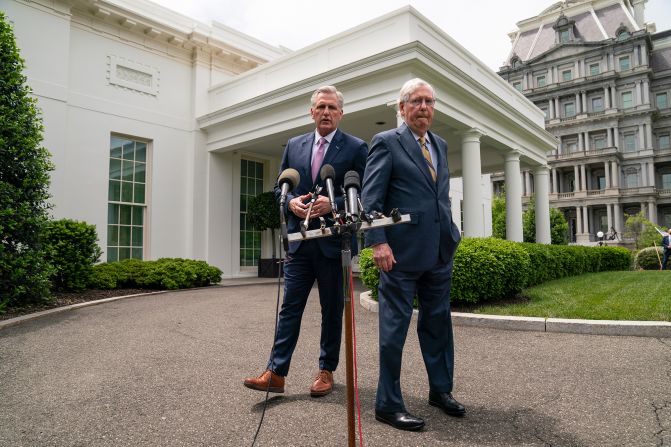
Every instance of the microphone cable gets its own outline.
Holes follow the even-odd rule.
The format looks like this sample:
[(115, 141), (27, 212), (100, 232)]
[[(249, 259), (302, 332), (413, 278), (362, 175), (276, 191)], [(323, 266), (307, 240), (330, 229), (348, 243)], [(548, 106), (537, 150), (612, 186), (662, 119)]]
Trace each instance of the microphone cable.
[[(353, 354), (353, 364), (354, 386), (356, 404), (359, 439), (359, 446), (363, 447), (364, 443), (361, 418), (361, 410), (359, 392), (358, 379), (356, 339), (355, 305), (352, 302), (351, 311), (350, 319), (351, 317)], [(354, 292), (353, 275), (350, 269), (350, 274), (348, 279), (350, 290), (350, 295), (353, 299)]]
[[(279, 262), (281, 268), (278, 269), (277, 295), (276, 304), (276, 308), (273, 343), (270, 355), (270, 365), (273, 365), (274, 355), (274, 350), (277, 337), (279, 313), (279, 306), (281, 286), (281, 280), (283, 269), (284, 260), (282, 258)], [(254, 447), (259, 433), (263, 423), (266, 410), (268, 406), (270, 382), (272, 379), (272, 369), (270, 375), (269, 375), (266, 393), (261, 416), (251, 446)]]

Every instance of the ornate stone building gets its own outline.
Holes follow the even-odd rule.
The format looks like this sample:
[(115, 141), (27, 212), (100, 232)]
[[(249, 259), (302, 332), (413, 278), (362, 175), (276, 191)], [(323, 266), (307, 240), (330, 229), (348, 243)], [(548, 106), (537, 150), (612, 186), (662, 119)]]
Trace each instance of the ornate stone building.
[[(625, 217), (642, 211), (649, 220), (667, 228), (671, 226), (671, 31), (656, 32), (654, 23), (644, 23), (645, 0), (567, 0), (551, 5), (537, 16), (519, 22), (517, 31), (511, 33), (512, 50), (499, 74), (545, 112), (546, 129), (558, 138), (557, 149), (548, 154), (550, 206), (561, 209), (568, 220), (571, 241), (581, 243), (596, 241), (596, 232), (622, 233)], [(533, 191), (533, 173), (526, 170), (523, 174), (523, 201), (528, 201)], [(493, 177), (495, 191), (500, 190), (503, 174)]]

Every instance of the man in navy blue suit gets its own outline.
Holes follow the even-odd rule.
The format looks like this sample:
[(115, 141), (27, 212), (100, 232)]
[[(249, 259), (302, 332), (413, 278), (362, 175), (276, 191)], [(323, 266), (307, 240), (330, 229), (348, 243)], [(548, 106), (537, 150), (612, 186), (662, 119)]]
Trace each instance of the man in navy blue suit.
[[(338, 365), (341, 340), (344, 301), (341, 256), (341, 240), (338, 236), (291, 242), (284, 267), (284, 299), (279, 317), (276, 341), (266, 369), (260, 376), (244, 379), (244, 386), (256, 390), (283, 393), (292, 355), (299, 336), (301, 320), (311, 288), (317, 280), (322, 315), (320, 345), (319, 371), (310, 389), (311, 396), (317, 397), (329, 394), (333, 388), (333, 373)], [(329, 163), (335, 170), (336, 208), (343, 209), (344, 200), (338, 193), (342, 187), (345, 173), (352, 170), (363, 176), (367, 153), (367, 146), (365, 142), (338, 129), (338, 125), (343, 115), (343, 95), (334, 86), (323, 86), (312, 94), (310, 113), (316, 125), (316, 131), (290, 139), (284, 151), (280, 172), (288, 168), (296, 169), (300, 175), (300, 182), (287, 197), (285, 211), (288, 216), (287, 227), (289, 233), (300, 232), (300, 221), (305, 219), (311, 194), (317, 185), (323, 186), (323, 195), (319, 195), (313, 205), (310, 215), (315, 217), (331, 215), (331, 205), (319, 174), (321, 166)], [(319, 219), (312, 219), (308, 229), (319, 228)], [(275, 193), (279, 198), (280, 190), (276, 184)]]
[(669, 258), (671, 254), (671, 228), (669, 228), (666, 235), (662, 239), (663, 255), (663, 259), (661, 269), (663, 270), (667, 269), (667, 263)]
[(407, 411), (402, 397), (400, 379), (403, 348), (413, 311), (413, 298), (417, 294), (419, 304), (418, 335), (429, 383), (429, 404), (440, 408), (451, 416), (463, 416), (466, 409), (452, 397), (454, 353), (450, 305), (450, 293), (454, 253), (460, 240), (460, 232), (452, 220), (446, 140), (429, 131), (434, 115), (435, 96), (433, 86), (420, 79), (412, 79), (404, 84), (399, 93), (398, 106), (404, 123), (397, 128), (373, 136), (363, 181), (362, 200), (366, 212), (378, 211), (388, 215), (393, 208), (410, 215), (411, 222), (365, 232), (366, 246), (372, 246), (374, 261), (380, 271), (379, 300), (379, 376), (376, 400), (376, 419), (401, 430), (421, 430), (425, 422)]

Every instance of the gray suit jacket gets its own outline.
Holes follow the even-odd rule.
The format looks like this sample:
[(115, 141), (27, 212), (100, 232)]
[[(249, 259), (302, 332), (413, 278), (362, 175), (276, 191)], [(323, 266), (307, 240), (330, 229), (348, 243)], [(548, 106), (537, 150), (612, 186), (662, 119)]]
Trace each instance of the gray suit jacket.
[(398, 208), (400, 212), (411, 216), (411, 222), (368, 231), (365, 235), (366, 247), (386, 242), (390, 245), (397, 263), (393, 268), (403, 271), (423, 271), (433, 268), (438, 262), (451, 264), (460, 239), (459, 230), (453, 222), (449, 194), (449, 174), (447, 160), (447, 142), (429, 131), (427, 135), (437, 154), (437, 181), (434, 183), (420, 148), (409, 128), (404, 124), (398, 128), (380, 133), (373, 137), (365, 171), (362, 194), (362, 201), (366, 212), (379, 211), (388, 216), (392, 208)]

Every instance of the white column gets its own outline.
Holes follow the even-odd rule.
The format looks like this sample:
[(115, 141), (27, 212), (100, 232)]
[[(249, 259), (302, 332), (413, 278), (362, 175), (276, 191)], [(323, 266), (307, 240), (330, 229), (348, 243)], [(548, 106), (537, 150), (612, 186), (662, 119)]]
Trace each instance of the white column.
[(653, 144), (652, 130), (651, 132), (652, 125), (646, 123), (646, 134), (647, 144), (646, 148), (649, 149), (653, 149), (654, 145)]
[(648, 172), (649, 186), (651, 186), (655, 187), (656, 183), (655, 172), (654, 167), (654, 163), (648, 163)]
[(583, 233), (587, 233), (586, 234), (590, 233), (589, 218), (589, 210), (587, 206), (583, 206), (585, 207), (582, 207), (583, 213)]
[(580, 166), (581, 176), (581, 186), (580, 190), (583, 191), (587, 190), (587, 179), (585, 171), (585, 164), (581, 164)]
[(613, 228), (613, 224), (612, 205), (610, 204), (606, 204), (607, 214), (607, 223), (608, 227), (607, 230), (608, 232), (612, 226)]
[(623, 221), (623, 217), (620, 205), (619, 203), (615, 203), (613, 206), (614, 210), (613, 211), (613, 219), (614, 223), (613, 225), (616, 231), (620, 233), (622, 233), (624, 229), (622, 219)]
[(639, 46), (637, 45), (635, 46), (634, 47), (634, 59), (632, 62), (632, 68), (639, 65)]
[(574, 165), (574, 192), (576, 192), (580, 190), (580, 178), (579, 167), (578, 165)]
[(615, 188), (619, 187), (619, 166), (617, 162), (618, 161), (613, 161), (612, 164), (612, 179), (613, 187)]
[(548, 103), (548, 110), (550, 120), (555, 118), (554, 109), (554, 104), (553, 99), (550, 99)]
[(642, 90), (642, 81), (640, 81), (636, 83), (636, 94), (635, 103), (637, 106), (642, 104), (643, 102), (642, 97), (643, 99)]
[(587, 107), (587, 100), (586, 91), (581, 91), (582, 103), (582, 108), (581, 112), (584, 114), (588, 112)]
[(645, 139), (644, 128), (643, 124), (639, 124), (638, 127), (638, 149), (639, 151), (644, 149), (645, 147)]
[(530, 196), (531, 194), (531, 188), (530, 173), (527, 169), (525, 172), (524, 170), (524, 196)]
[(558, 171), (555, 167), (552, 170), (552, 192), (555, 193), (559, 193), (558, 182)]
[(654, 200), (650, 200), (648, 203), (649, 219), (652, 223), (656, 224), (657, 222), (657, 213), (656, 204)]
[(643, 104), (649, 105), (650, 103), (649, 90), (649, 83), (647, 79), (644, 79), (643, 82), (642, 86), (643, 94)]
[(614, 127), (613, 130), (614, 146), (618, 148), (618, 152), (619, 150), (619, 129), (618, 127)]
[(506, 206), (506, 240), (522, 242), (523, 238), (522, 203), (521, 196), (522, 183), (520, 167), (520, 156), (519, 152), (513, 151), (507, 153), (505, 157), (505, 184)]
[(548, 183), (548, 166), (539, 166), (534, 169), (535, 208), (536, 243), (551, 244), (549, 204)]
[(611, 84), (610, 88), (611, 92), (611, 104), (613, 108), (616, 108), (617, 107), (616, 94), (616, 89), (614, 84)]
[(476, 129), (472, 129), (462, 133), (462, 152), (463, 190), (464, 235), (468, 237), (484, 237), (484, 225), (482, 213), (481, 168), (480, 139), (484, 134)]
[(611, 128), (607, 128), (607, 146), (609, 147), (613, 147), (613, 139), (612, 135), (613, 129)]
[(610, 161), (606, 161), (605, 163), (604, 161), (605, 182), (605, 188), (611, 188), (610, 168)]
[(555, 108), (555, 117), (558, 118), (561, 116), (560, 111), (559, 102), (559, 98), (557, 97), (554, 98)]
[(611, 108), (611, 105), (609, 87), (607, 86), (605, 87), (604, 88), (604, 98), (605, 108), (606, 110)]
[(588, 132), (584, 132), (584, 136), (583, 139), (584, 143), (585, 151), (589, 151), (590, 150), (589, 139), (589, 134)]
[(583, 134), (584, 133), (580, 132), (578, 134), (578, 151), (584, 151), (585, 149)]
[(580, 114), (584, 112), (585, 111), (581, 110), (581, 104), (580, 95), (581, 94), (577, 93), (575, 95), (575, 111), (576, 115)]
[(577, 229), (576, 233), (578, 234), (582, 234), (583, 232), (582, 217), (583, 215), (581, 206), (576, 206), (576, 219)]

